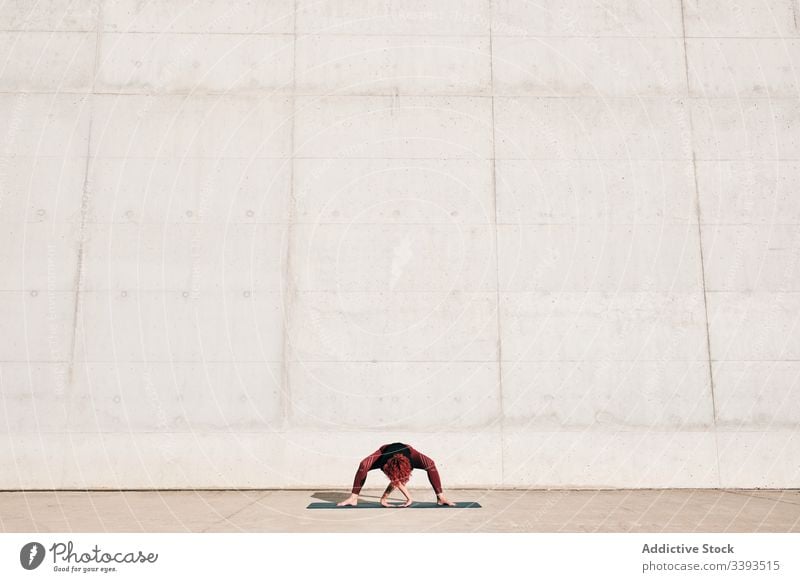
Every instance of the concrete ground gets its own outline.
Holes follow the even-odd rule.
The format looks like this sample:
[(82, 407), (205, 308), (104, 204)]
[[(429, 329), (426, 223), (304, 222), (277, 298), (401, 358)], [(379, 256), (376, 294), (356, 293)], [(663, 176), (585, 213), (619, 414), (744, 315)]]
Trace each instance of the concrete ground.
[[(479, 501), (482, 509), (419, 509), (307, 510), (305, 506), (314, 501), (339, 501), (346, 496), (344, 492), (331, 490), (165, 491), (126, 491), (0, 492), (0, 532), (446, 532), (800, 532), (800, 490), (554, 490), (450, 490), (449, 495), (453, 501)], [(430, 491), (417, 491), (414, 498), (421, 501), (434, 499)], [(362, 499), (376, 500), (380, 490), (364, 490)]]

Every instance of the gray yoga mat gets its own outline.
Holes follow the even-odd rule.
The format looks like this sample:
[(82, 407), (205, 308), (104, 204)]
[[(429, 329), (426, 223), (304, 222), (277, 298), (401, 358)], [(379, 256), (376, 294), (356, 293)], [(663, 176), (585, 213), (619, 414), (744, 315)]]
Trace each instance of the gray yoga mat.
[[(308, 505), (306, 509), (373, 509), (377, 508), (384, 509), (395, 509), (395, 507), (385, 508), (378, 502), (372, 501), (359, 501), (355, 507), (351, 506), (338, 507), (336, 503), (324, 502), (313, 502)], [(440, 506), (435, 502), (418, 502), (414, 501), (409, 507), (402, 509), (425, 508), (450, 509), (463, 508), (481, 508), (481, 505), (477, 502), (466, 501), (456, 502), (455, 507), (447, 506)]]

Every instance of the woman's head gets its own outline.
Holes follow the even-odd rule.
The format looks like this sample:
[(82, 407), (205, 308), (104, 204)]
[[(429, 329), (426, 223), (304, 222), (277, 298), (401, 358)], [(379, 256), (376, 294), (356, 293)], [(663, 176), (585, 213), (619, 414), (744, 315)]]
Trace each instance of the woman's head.
[(405, 485), (408, 481), (410, 477), (412, 469), (411, 464), (408, 458), (402, 454), (396, 453), (386, 462), (382, 468), (383, 471), (389, 479), (393, 486), (397, 486), (398, 483)]

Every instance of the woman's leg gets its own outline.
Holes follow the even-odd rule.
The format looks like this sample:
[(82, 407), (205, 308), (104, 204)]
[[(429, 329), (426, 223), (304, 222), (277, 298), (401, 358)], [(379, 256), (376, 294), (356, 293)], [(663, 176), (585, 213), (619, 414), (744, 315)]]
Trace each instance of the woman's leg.
[(365, 458), (360, 462), (353, 481), (352, 494), (358, 495), (360, 492), (365, 482), (369, 470), (371, 470), (373, 465), (381, 455), (381, 451), (379, 450)]

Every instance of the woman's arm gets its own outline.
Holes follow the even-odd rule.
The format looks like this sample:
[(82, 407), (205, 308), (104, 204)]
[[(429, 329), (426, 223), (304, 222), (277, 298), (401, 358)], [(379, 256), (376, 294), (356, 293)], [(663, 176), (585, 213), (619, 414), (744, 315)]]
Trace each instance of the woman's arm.
[(353, 506), (357, 505), (358, 497), (366, 479), (368, 471), (372, 470), (376, 462), (381, 457), (381, 450), (379, 449), (360, 462), (354, 478), (351, 494), (348, 498), (338, 503), (337, 506)]
[(397, 487), (403, 494), (406, 498), (406, 502), (399, 507), (407, 507), (411, 505), (413, 501), (409, 492), (405, 485), (398, 483)]
[(433, 459), (413, 448), (411, 452), (412, 466), (415, 468), (420, 468), (426, 471), (431, 485), (436, 495), (438, 505), (443, 505), (454, 506), (455, 504), (447, 499), (444, 495), (438, 470)]
[(380, 504), (385, 507), (390, 507), (388, 500), (389, 496), (394, 489), (393, 485), (390, 483), (386, 488), (380, 500)]

